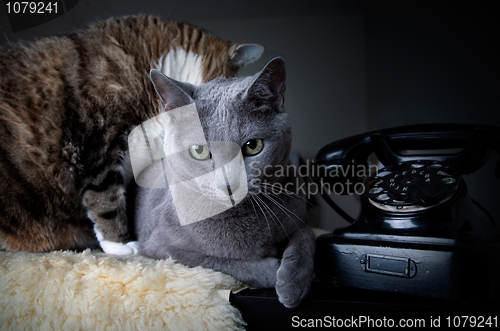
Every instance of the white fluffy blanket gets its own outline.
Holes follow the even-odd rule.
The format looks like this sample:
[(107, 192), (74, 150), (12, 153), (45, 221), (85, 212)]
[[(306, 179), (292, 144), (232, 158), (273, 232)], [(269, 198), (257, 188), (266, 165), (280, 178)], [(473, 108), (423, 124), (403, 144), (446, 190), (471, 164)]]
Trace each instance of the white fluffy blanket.
[(238, 310), (229, 304), (228, 299), (220, 294), (228, 294), (227, 290), (236, 290), (241, 288), (242, 284), (227, 275), (199, 267), (195, 268), (188, 268), (170, 260), (154, 260), (139, 256), (129, 256), (121, 257), (106, 255), (100, 251), (87, 250), (82, 253), (62, 251), (41, 254), (0, 252), (0, 330), (234, 330), (243, 329), (244, 323)]

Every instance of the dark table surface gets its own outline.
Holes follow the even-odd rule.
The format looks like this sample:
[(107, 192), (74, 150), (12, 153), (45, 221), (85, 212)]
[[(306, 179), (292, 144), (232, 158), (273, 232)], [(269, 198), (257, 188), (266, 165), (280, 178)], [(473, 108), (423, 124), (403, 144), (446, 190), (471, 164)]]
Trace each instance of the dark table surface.
[(247, 324), (246, 330), (295, 330), (300, 327), (330, 328), (356, 328), (419, 327), (463, 328), (468, 327), (480, 327), (484, 329), (497, 329), (500, 317), (500, 305), (498, 301), (468, 303), (433, 299), (422, 297), (405, 295), (394, 293), (348, 288), (336, 288), (316, 281), (312, 284), (310, 293), (298, 307), (290, 309), (283, 306), (279, 301), (274, 289), (258, 289), (246, 290), (231, 295), (230, 302), (241, 311)]

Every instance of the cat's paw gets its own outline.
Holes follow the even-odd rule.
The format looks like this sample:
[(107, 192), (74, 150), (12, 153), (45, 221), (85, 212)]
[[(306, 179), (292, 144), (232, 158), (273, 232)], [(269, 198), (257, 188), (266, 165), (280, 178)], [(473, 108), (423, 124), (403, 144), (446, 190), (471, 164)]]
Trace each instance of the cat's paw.
[(126, 243), (126, 245), (130, 247), (132, 249), (132, 253), (130, 254), (137, 255), (139, 251), (139, 242), (137, 241), (131, 241)]
[(106, 254), (117, 255), (134, 255), (138, 253), (139, 246), (137, 241), (132, 241), (125, 244), (124, 243), (120, 243), (102, 240), (101, 242), (100, 240), (100, 245), (102, 249)]
[(280, 267), (277, 272), (276, 291), (280, 301), (286, 308), (293, 308), (299, 305), (308, 292), (313, 276), (313, 265), (312, 261), (306, 261), (289, 257), (283, 259)]

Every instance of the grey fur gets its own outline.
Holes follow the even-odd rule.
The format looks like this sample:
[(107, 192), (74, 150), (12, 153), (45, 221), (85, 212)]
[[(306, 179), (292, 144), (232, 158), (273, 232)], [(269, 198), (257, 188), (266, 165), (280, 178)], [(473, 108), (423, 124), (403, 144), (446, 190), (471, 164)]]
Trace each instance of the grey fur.
[[(242, 81), (235, 79), (217, 79), (196, 87), (178, 83), (156, 72), (151, 72), (152, 80), (167, 109), (183, 106), (187, 102), (195, 102), (207, 141), (230, 141), (242, 146), (250, 139), (264, 139), (264, 148), (260, 154), (244, 157), (249, 191), (248, 196), (234, 207), (208, 219), (183, 226), (179, 224), (169, 189), (152, 189), (138, 187), (135, 204), (135, 224), (140, 248), (138, 253), (155, 258), (165, 258), (170, 257), (187, 266), (201, 266), (226, 273), (256, 288), (276, 288), (280, 301), (287, 307), (296, 307), (308, 291), (313, 274), (314, 236), (306, 224), (306, 199), (300, 194), (273, 194), (269, 185), (284, 187), (288, 182), (287, 190), (295, 192), (302, 181), (289, 173), (264, 178), (264, 166), (268, 175), (278, 168), (285, 169), (289, 164), (291, 133), (289, 119), (283, 108), (285, 80), (286, 73), (284, 60), (276, 57), (259, 73)], [(179, 87), (185, 92), (179, 94)], [(263, 192), (263, 188), (267, 188), (267, 193)]]

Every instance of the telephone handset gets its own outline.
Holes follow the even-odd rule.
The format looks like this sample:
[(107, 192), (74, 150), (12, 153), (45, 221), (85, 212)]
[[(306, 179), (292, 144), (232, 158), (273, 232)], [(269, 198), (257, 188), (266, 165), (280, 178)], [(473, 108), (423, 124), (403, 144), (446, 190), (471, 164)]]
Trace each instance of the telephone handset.
[[(314, 162), (316, 181), (322, 185), (326, 183), (329, 188), (335, 185), (352, 185), (363, 182), (367, 175), (372, 175), (374, 167), (369, 166), (369, 156), (374, 153), (380, 162), (387, 167), (376, 171), (376, 176), (372, 176), (363, 187), (371, 201), (381, 208), (402, 212), (421, 209), (438, 204), (451, 195), (459, 185), (461, 175), (475, 172), (485, 164), (494, 149), (500, 154), (500, 128), (493, 126), (482, 126), (463, 124), (429, 124), (399, 127), (362, 134), (340, 140), (326, 146), (319, 151)], [(500, 160), (496, 168), (496, 177), (500, 179)], [(428, 154), (415, 154), (416, 151)], [(331, 200), (325, 197), (331, 205)], [(414, 151), (409, 154), (403, 152)]]
[[(382, 164), (393, 164), (418, 160), (429, 160), (447, 163), (458, 168), (463, 175), (476, 171), (486, 162), (492, 149), (500, 153), (500, 127), (494, 126), (462, 124), (425, 124), (423, 125), (413, 125), (391, 128), (362, 134), (342, 139), (327, 145), (319, 151), (315, 159), (315, 164), (323, 164), (327, 166), (344, 165), (351, 165), (352, 162), (365, 163), (371, 153), (375, 151)], [(397, 151), (408, 150), (434, 150), (455, 149), (462, 148), (461, 152), (455, 154), (409, 155), (398, 154)], [(499, 167), (497, 167), (497, 177), (500, 176)]]
[[(317, 238), (317, 273), (320, 279), (335, 285), (356, 287), (387, 291), (393, 291), (439, 298), (465, 300), (481, 300), (499, 293), (486, 289), (470, 293), (460, 287), (468, 282), (478, 282), (484, 285), (484, 272), (491, 276), (493, 269), (498, 268), (500, 248), (500, 226), (488, 215), (482, 218), (478, 216), (477, 208), (467, 192), (467, 187), (462, 175), (473, 173), (485, 164), (494, 150), (500, 155), (500, 127), (494, 126), (462, 124), (428, 124), (392, 128), (349, 137), (327, 145), (319, 151), (314, 161), (314, 180), (323, 187), (321, 191), (346, 192), (350, 190), (334, 190), (338, 186), (355, 185), (363, 188), (361, 196), (361, 211), (355, 221), (342, 211), (326, 193), (323, 197), (332, 207), (353, 224)], [(374, 157), (384, 166), (380, 170), (369, 161)], [(496, 165), (495, 176), (500, 179), (500, 161)], [(456, 278), (452, 283), (446, 277)], [(410, 279), (414, 286), (407, 286)], [(450, 286), (437, 285), (445, 283)]]

